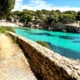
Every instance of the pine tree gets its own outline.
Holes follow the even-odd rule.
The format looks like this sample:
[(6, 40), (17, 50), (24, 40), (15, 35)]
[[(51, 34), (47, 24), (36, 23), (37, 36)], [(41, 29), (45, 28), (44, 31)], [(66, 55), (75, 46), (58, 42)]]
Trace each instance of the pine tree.
[(0, 0), (0, 18), (2, 18), (6, 16), (14, 7), (15, 3), (15, 0)]

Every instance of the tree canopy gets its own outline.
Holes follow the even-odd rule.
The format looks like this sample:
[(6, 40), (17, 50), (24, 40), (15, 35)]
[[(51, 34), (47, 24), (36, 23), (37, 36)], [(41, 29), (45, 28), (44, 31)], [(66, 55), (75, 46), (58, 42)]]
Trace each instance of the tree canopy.
[[(15, 19), (19, 19), (20, 22), (27, 23), (31, 22), (35, 23), (44, 22), (51, 22), (53, 21), (58, 22), (67, 23), (78, 22), (76, 21), (80, 20), (80, 11), (76, 12), (77, 11), (70, 10), (62, 12), (58, 10), (50, 10), (52, 11), (48, 10), (45, 10), (45, 9), (33, 11), (33, 10), (24, 9), (21, 11), (15, 11), (13, 12), (8, 15), (8, 19), (14, 18)], [(11, 14), (13, 13), (13, 15)]]
[(15, 0), (0, 0), (0, 18), (2, 18), (6, 16), (7, 14), (8, 13), (14, 8)]

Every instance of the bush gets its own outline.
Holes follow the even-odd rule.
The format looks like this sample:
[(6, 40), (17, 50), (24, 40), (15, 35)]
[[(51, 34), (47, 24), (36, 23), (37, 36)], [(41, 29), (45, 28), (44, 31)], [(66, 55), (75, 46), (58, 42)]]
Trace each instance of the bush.
[(49, 49), (50, 49), (50, 47), (46, 42), (42, 41), (35, 41), (39, 44), (40, 44), (45, 47)]
[(13, 43), (16, 43), (17, 45), (17, 41), (18, 37), (13, 37)]
[(8, 27), (3, 26), (0, 26), (0, 33), (7, 34), (9, 33), (7, 31), (15, 32), (12, 27), (6, 26)]

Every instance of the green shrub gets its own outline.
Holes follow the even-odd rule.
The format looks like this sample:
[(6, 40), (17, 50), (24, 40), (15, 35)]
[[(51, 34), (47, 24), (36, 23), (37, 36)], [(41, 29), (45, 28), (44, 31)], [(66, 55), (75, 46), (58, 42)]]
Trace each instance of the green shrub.
[(17, 41), (18, 37), (13, 37), (13, 42), (17, 44)]
[(9, 33), (7, 31), (15, 32), (12, 27), (6, 26), (7, 27), (3, 26), (0, 26), (0, 33), (7, 34)]
[(45, 47), (49, 49), (50, 49), (50, 47), (46, 42), (42, 41), (35, 41), (39, 44), (40, 44)]

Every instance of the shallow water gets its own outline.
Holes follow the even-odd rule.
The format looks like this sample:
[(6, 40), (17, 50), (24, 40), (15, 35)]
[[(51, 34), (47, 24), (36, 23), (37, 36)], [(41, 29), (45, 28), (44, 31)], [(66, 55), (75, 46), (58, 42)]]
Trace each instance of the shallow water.
[(80, 34), (71, 33), (57, 32), (42, 30), (35, 29), (25, 28), (14, 28), (14, 29), (16, 32), (18, 34), (34, 41), (35, 41), (39, 40), (47, 42), (50, 46), (51, 50), (53, 50), (53, 51), (58, 53), (69, 58), (78, 59), (80, 59)]

